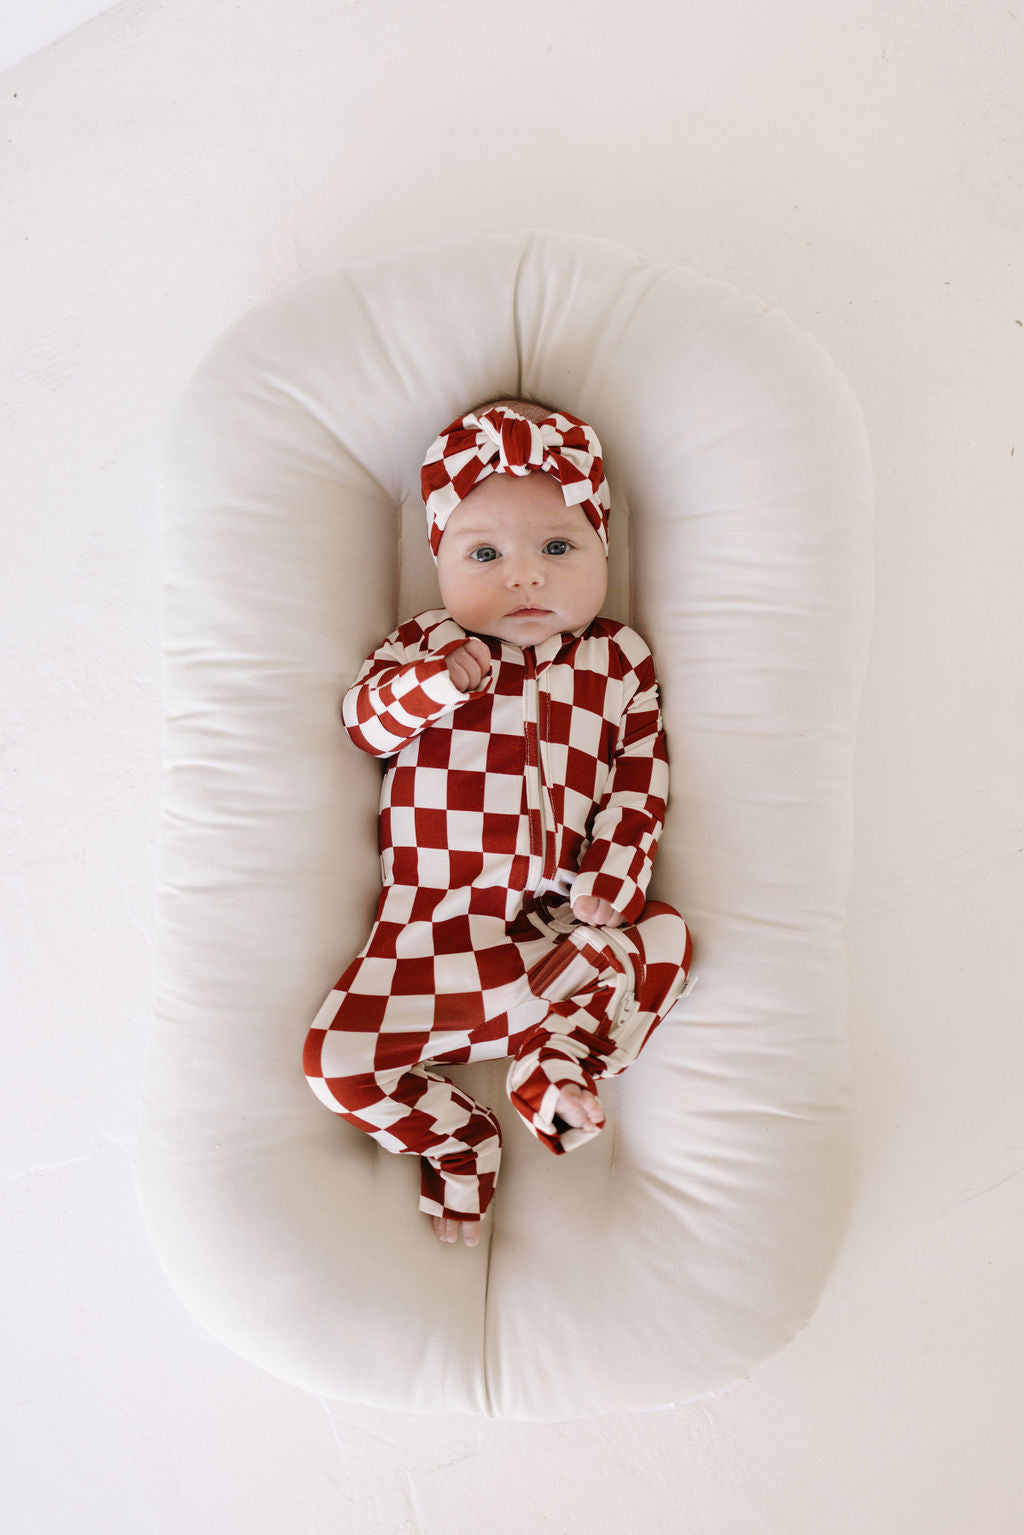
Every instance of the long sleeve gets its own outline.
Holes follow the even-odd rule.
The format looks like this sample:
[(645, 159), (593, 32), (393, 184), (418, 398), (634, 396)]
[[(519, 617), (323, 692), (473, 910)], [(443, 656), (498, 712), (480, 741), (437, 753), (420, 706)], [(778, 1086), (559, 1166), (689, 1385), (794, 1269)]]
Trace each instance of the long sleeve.
[(610, 781), (592, 821), (590, 841), (571, 887), (571, 899), (588, 894), (607, 901), (630, 922), (635, 921), (642, 911), (665, 815), (668, 790), (668, 764), (653, 660), (648, 652), (636, 667), (636, 687), (620, 723)]
[(444, 613), (419, 615), (440, 620), (425, 627), (416, 619), (408, 621), (386, 639), (365, 662), (342, 700), (342, 720), (354, 744), (370, 755), (388, 759), (428, 727), (476, 694), (459, 691), (450, 677), (444, 657), (466, 641), (466, 633)]

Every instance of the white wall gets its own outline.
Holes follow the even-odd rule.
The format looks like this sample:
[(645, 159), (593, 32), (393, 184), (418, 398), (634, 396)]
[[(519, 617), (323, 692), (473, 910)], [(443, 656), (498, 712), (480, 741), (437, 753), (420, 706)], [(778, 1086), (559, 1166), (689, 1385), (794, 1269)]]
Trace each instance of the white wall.
[[(313, 1531), (454, 1535), (486, 1528), (714, 1535), (1018, 1535), (1024, 1524), (1021, 1255), (1022, 782), (1024, 271), (1024, 15), (995, 0), (640, 0), (614, 11), (580, 0), (246, 0), (158, 0), (120, 5), (0, 78), (0, 372), (3, 672), (4, 1213), (6, 1506), (33, 1535)], [(873, 441), (879, 491), (876, 634), (863, 716), (850, 962), (861, 1185), (845, 1252), (813, 1324), (783, 1355), (717, 1401), (657, 1414), (544, 1427), (408, 1418), (309, 1400), (204, 1340), (168, 1292), (139, 1227), (129, 1173), (148, 1018), (159, 769), (158, 551), (154, 489), (157, 446), (189, 369), (232, 317), (309, 270), (459, 230), (517, 229), (530, 224), (612, 236), (657, 258), (679, 259), (780, 304), (828, 346), (861, 395)]]
[(0, 71), (8, 69), (109, 8), (102, 0), (0, 0)]

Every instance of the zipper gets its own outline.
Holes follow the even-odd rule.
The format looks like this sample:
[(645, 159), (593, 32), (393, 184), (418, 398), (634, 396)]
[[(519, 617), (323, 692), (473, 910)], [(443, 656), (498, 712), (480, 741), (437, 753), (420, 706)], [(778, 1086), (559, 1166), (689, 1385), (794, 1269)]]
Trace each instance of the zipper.
[(541, 686), (537, 671), (535, 655), (531, 648), (523, 652), (526, 671), (524, 687), (524, 721), (527, 773), (527, 801), (529, 816), (530, 847), (531, 857), (528, 883), (535, 891), (544, 878), (549, 876), (546, 816), (547, 795), (544, 781), (541, 745), (542, 741)]

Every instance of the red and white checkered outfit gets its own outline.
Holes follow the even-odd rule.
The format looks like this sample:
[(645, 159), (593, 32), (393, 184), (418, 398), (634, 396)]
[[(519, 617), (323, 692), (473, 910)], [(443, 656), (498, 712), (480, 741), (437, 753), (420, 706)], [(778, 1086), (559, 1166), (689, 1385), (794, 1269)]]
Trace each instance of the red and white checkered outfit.
[[(501, 1150), (496, 1116), (428, 1066), (512, 1057), (507, 1084), (511, 1101), (532, 1133), (558, 1154), (599, 1132), (568, 1127), (553, 1113), (560, 1090), (571, 1082), (587, 1089), (628, 1067), (683, 989), (691, 954), (685, 921), (669, 905), (644, 901), (665, 809), (668, 776), (654, 665), (648, 646), (632, 629), (605, 618), (527, 650), (490, 638), (491, 672), (480, 690), (463, 694), (450, 679), (444, 657), (468, 637), (445, 610), (433, 610), (404, 623), (369, 657), (343, 703), (343, 720), (355, 745), (387, 762), (379, 815), (383, 891), (368, 941), (321, 1006), (307, 1038), (303, 1063), (313, 1090), (326, 1105), (389, 1149), (422, 1157), (421, 1210), (466, 1221), (483, 1216), (493, 1192)], [(598, 929), (575, 921), (569, 903), (583, 894), (605, 899), (627, 919), (627, 927)]]

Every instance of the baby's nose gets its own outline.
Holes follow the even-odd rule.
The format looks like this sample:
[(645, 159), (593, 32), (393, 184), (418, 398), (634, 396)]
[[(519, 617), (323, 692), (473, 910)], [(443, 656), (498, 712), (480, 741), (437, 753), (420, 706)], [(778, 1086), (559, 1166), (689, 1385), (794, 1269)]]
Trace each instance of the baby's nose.
[(543, 569), (540, 561), (531, 555), (525, 555), (512, 558), (508, 563), (506, 570), (507, 581), (510, 587), (527, 586), (535, 586), (543, 583)]

